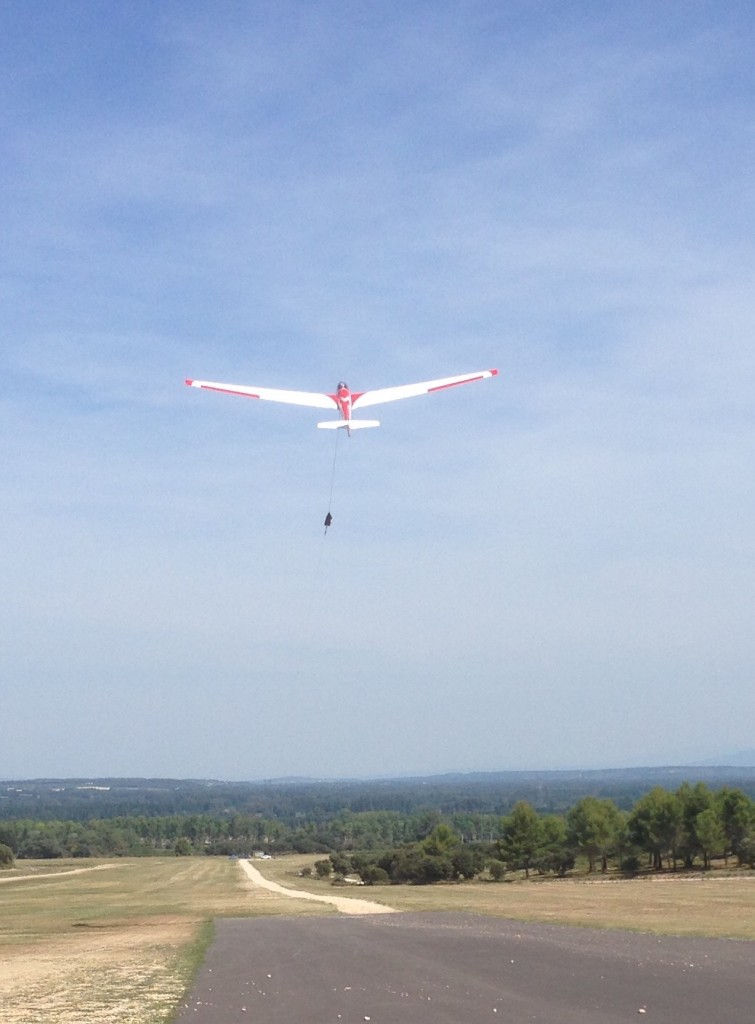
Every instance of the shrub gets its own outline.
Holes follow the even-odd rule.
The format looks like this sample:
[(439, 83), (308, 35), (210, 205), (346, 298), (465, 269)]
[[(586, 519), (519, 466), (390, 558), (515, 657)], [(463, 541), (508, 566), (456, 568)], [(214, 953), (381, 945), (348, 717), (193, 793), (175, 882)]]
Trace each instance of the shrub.
[(641, 866), (640, 858), (635, 854), (629, 854), (622, 859), (620, 865), (620, 869), (625, 876), (632, 876), (637, 874)]
[(331, 862), (333, 871), (337, 874), (346, 875), (351, 870), (351, 866), (347, 857), (339, 853), (331, 853), (329, 858)]
[(504, 878), (506, 871), (506, 865), (502, 860), (494, 859), (488, 863), (488, 870), (493, 881), (498, 882)]
[(472, 879), (483, 868), (484, 858), (480, 850), (465, 844), (465, 846), (460, 846), (451, 854), (451, 860), (453, 871), (453, 876), (457, 878), (468, 879)]
[(385, 869), (376, 864), (366, 864), (359, 871), (360, 877), (365, 885), (388, 884), (390, 881), (389, 875)]

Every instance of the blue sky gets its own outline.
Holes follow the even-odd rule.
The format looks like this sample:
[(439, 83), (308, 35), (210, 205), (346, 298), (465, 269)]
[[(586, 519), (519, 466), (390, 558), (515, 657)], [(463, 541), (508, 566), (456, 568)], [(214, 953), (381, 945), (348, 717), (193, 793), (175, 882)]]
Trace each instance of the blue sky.
[[(133, 774), (245, 778), (686, 763), (753, 746), (753, 368), (754, 286), (752, 5), (703, 3), (66, 3), (8, 2), (0, 15), (2, 304), (0, 504), (2, 540), (0, 777)], [(498, 379), (376, 409), (383, 426), (338, 442), (332, 530), (323, 538), (335, 438), (314, 428), (319, 412), (187, 390), (184, 377), (330, 392), (340, 378), (359, 391), (495, 366)]]

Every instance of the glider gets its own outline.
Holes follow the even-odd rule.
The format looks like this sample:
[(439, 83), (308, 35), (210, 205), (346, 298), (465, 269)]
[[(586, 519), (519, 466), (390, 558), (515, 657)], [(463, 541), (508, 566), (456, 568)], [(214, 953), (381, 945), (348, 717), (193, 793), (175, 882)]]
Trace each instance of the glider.
[(322, 421), (317, 424), (318, 428), (327, 429), (345, 428), (350, 435), (351, 430), (380, 426), (380, 420), (355, 419), (351, 416), (353, 410), (444, 390), (459, 385), (498, 375), (498, 369), (488, 369), (471, 373), (428, 381), (360, 392), (352, 392), (345, 382), (339, 382), (334, 393), (319, 393), (240, 385), (190, 379), (185, 380), (185, 385), (201, 389), (269, 401), (338, 411), (340, 419)]

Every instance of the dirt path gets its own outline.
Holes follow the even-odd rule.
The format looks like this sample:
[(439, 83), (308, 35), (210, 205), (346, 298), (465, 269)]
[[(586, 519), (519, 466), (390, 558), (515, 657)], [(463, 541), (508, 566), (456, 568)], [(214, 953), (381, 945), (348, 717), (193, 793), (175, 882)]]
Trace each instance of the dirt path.
[(113, 864), (101, 864), (95, 866), (66, 870), (58, 872), (49, 872), (34, 874), (25, 874), (4, 878), (0, 878), (0, 884), (25, 881), (33, 881), (37, 879), (57, 878), (89, 872), (110, 869), (121, 865)]
[(336, 907), (341, 913), (355, 915), (396, 913), (393, 908), (363, 899), (316, 894), (296, 889), (290, 889), (265, 878), (256, 867), (247, 860), (239, 860), (239, 865), (254, 884), (274, 892), (293, 898), (330, 904)]

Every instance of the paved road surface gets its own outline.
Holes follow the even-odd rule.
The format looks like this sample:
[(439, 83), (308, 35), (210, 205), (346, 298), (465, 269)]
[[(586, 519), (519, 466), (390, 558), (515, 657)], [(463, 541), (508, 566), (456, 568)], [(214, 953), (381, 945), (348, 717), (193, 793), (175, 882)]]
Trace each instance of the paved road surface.
[(454, 913), (408, 913), (365, 917), (255, 918), (218, 920), (215, 939), (194, 988), (178, 1018), (178, 1024), (417, 1024), (614, 1024), (643, 1021), (649, 1024), (752, 1024), (755, 1019), (755, 942), (650, 936), (618, 931), (596, 931), (552, 925), (532, 924)]

